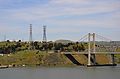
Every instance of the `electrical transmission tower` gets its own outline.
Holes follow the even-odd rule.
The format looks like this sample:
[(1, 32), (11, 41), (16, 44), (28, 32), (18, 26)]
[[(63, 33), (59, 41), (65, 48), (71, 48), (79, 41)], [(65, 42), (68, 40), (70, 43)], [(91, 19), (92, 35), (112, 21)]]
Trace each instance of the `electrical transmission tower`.
[(29, 42), (32, 42), (32, 24), (30, 24), (30, 31)]
[(46, 31), (46, 26), (43, 26), (43, 42), (47, 42)]
[(29, 42), (29, 48), (30, 50), (33, 49), (33, 45), (32, 34), (32, 24), (30, 24), (30, 29)]

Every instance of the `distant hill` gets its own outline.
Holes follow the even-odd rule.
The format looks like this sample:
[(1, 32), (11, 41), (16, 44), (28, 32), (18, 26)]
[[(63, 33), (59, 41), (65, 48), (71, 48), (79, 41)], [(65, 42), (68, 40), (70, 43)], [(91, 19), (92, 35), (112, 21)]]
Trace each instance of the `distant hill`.
[(101, 45), (109, 45), (107, 46), (111, 45), (116, 46), (120, 46), (120, 41), (111, 41), (111, 42), (99, 41), (100, 42), (96, 42), (96, 44)]
[[(104, 45), (108, 46), (106, 45), (110, 46), (111, 45), (116, 46), (120, 46), (120, 41), (113, 41), (109, 42), (103, 41), (96, 41), (96, 44), (99, 45)], [(56, 40), (55, 43), (64, 43), (62, 44), (74, 43), (74, 42), (70, 40), (60, 39), (58, 40)]]
[(55, 43), (64, 43), (62, 44), (72, 43), (74, 41), (69, 40), (59, 39), (61, 40), (56, 40)]

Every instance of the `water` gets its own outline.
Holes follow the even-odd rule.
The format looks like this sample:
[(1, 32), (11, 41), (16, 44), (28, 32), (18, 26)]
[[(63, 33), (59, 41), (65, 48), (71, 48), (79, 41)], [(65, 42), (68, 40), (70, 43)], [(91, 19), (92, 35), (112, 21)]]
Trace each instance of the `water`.
[(0, 79), (120, 79), (120, 65), (119, 65), (115, 67), (94, 67), (90, 68), (84, 67), (49, 67), (45, 68), (47, 67), (31, 68), (14, 68), (0, 69)]

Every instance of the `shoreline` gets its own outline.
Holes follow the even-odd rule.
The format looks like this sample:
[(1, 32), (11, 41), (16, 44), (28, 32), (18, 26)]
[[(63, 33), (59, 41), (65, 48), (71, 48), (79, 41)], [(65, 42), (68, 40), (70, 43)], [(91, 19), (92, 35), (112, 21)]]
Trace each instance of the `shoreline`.
[(0, 69), (13, 68), (27, 68), (28, 67), (32, 68), (36, 68), (43, 67), (47, 68), (51, 67), (49, 68), (53, 67), (51, 68), (60, 67), (69, 67), (67, 68), (72, 67), (116, 67), (120, 65), (120, 64), (114, 64), (116, 65), (108, 64), (104, 65), (106, 64), (102, 65), (93, 65), (89, 66), (85, 65), (84, 66), (82, 65), (39, 65), (41, 66), (33, 65), (23, 65), (19, 66), (21, 65), (17, 66), (5, 65), (0, 66)]

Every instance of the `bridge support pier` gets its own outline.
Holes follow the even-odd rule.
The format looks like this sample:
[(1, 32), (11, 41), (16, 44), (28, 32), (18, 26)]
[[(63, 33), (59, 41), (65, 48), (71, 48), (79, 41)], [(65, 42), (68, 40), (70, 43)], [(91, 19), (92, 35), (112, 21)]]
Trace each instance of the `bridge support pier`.
[(96, 59), (95, 54), (92, 55), (93, 59), (93, 65), (96, 65)]
[(111, 54), (111, 64), (115, 64), (115, 58), (114, 54)]

